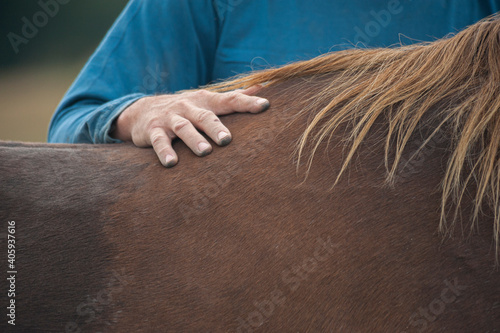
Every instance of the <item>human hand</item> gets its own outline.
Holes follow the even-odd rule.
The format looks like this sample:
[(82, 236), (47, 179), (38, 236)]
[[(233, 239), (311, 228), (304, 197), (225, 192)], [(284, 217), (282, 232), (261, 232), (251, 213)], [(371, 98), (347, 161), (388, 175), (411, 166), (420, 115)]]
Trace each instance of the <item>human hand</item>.
[(257, 113), (267, 110), (270, 105), (268, 100), (254, 96), (263, 86), (258, 85), (242, 90), (220, 93), (211, 92), (206, 90), (189, 91), (177, 94), (150, 96), (139, 99), (124, 110), (117, 119), (116, 127), (111, 136), (124, 141), (131, 141), (138, 147), (153, 147), (161, 163), (166, 167), (171, 167), (178, 163), (178, 157), (172, 147), (172, 140), (178, 136), (197, 156), (205, 156), (212, 152), (211, 144), (197, 131), (202, 130), (215, 142), (221, 146), (229, 144), (231, 140), (231, 133), (221, 122), (217, 116), (238, 112), (246, 112)]

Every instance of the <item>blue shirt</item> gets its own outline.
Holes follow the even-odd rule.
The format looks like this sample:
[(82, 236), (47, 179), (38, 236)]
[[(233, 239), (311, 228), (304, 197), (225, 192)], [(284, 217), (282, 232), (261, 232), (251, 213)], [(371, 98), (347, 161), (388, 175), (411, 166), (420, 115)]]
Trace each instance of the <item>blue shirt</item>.
[(399, 43), (408, 44), (418, 41), (429, 41), (460, 30), (499, 10), (500, 0), (325, 0), (321, 1), (299, 0), (131, 0), (65, 95), (52, 118), (49, 129), (48, 142), (86, 143), (110, 143), (119, 141), (108, 136), (113, 122), (125, 108), (138, 99), (148, 95), (173, 92), (196, 87), (241, 73), (283, 64), (354, 46), (383, 47)]

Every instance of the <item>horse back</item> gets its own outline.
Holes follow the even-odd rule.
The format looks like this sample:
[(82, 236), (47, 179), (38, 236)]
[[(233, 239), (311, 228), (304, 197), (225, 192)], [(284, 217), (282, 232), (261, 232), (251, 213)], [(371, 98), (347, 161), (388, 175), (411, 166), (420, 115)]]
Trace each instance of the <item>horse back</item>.
[[(176, 168), (163, 169), (152, 150), (135, 148), (129, 145), (98, 146), (4, 145), (0, 147), (1, 217), (2, 233), (7, 231), (8, 221), (16, 221), (16, 328), (21, 330), (138, 332), (169, 331), (307, 331), (311, 332), (338, 331), (493, 331), (500, 321), (498, 298), (500, 291), (497, 272), (493, 270), (494, 254), (491, 232), (485, 221), (479, 221), (478, 233), (464, 238), (458, 229), (456, 238), (444, 239), (438, 233), (440, 206), (439, 184), (443, 174), (442, 151), (438, 149), (427, 154), (417, 170), (393, 186), (384, 186), (383, 149), (376, 134), (365, 142), (362, 151), (341, 181), (332, 189), (343, 155), (342, 137), (334, 137), (320, 148), (307, 178), (294, 163), (295, 144), (308, 118), (293, 119), (297, 111), (279, 94), (280, 87), (264, 92), (274, 105), (268, 112), (253, 116), (241, 114), (223, 120), (235, 135), (232, 145), (215, 149), (211, 155), (202, 159), (196, 157), (180, 142), (175, 145), (180, 161)], [(7, 267), (7, 257), (2, 255), (1, 266)]]

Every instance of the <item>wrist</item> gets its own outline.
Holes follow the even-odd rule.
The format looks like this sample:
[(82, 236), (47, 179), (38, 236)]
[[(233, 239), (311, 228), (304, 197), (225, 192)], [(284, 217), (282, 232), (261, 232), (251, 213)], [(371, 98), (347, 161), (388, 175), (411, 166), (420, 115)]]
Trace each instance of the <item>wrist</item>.
[(141, 98), (136, 101), (123, 110), (113, 123), (112, 128), (113, 128), (110, 134), (111, 137), (123, 141), (132, 141), (131, 131), (133, 123), (134, 115), (139, 108), (141, 103), (144, 98)]

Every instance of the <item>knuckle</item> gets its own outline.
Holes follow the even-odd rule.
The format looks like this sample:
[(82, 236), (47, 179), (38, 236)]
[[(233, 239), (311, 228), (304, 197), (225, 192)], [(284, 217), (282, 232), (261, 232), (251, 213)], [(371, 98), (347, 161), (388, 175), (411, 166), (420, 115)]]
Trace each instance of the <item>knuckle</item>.
[(204, 89), (200, 89), (202, 90), (198, 90), (194, 92), (195, 96), (197, 96), (201, 98), (204, 98), (210, 96), (211, 93), (208, 91)]
[(188, 127), (190, 123), (188, 120), (184, 119), (179, 119), (181, 120), (178, 120), (173, 123), (172, 130), (175, 132), (181, 131), (181, 130), (186, 128)]
[(194, 92), (194, 97), (197, 101), (199, 106), (209, 108), (211, 104), (212, 105), (217, 104), (218, 99), (216, 98), (219, 94), (205, 90), (199, 90)]
[(149, 119), (146, 124), (146, 132), (148, 133), (152, 133), (156, 130), (155, 129), (163, 127), (162, 121), (159, 118), (155, 117), (150, 119)]
[(175, 107), (180, 110), (185, 111), (191, 107), (191, 104), (189, 100), (184, 98), (180, 98), (176, 103)]
[(228, 101), (228, 102), (232, 103), (237, 102), (240, 100), (240, 94), (237, 92), (228, 92), (226, 96)]
[(242, 94), (237, 92), (229, 92), (226, 98), (227, 98), (227, 103), (234, 109), (240, 109), (242, 108), (242, 104), (244, 100)]
[(207, 121), (212, 119), (214, 114), (213, 112), (206, 110), (201, 110), (196, 114), (195, 119), (195, 121), (198, 123), (203, 123)]
[(159, 133), (155, 133), (151, 135), (151, 143), (153, 146), (157, 146), (161, 144), (162, 140), (162, 135), (158, 134)]

